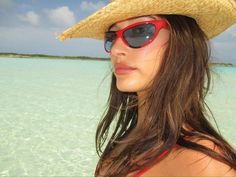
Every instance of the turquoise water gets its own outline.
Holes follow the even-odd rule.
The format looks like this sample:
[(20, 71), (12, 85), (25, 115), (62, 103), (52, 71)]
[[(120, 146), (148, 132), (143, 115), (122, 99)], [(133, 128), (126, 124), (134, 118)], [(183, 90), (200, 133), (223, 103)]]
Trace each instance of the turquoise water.
[[(92, 176), (98, 159), (95, 150), (95, 134), (96, 128), (107, 98), (110, 78), (108, 75), (103, 82), (104, 77), (111, 72), (109, 62), (105, 61), (99, 62), (95, 61), (65, 60), (29, 59), (8, 59), (0, 58), (0, 113), (0, 176)], [(216, 67), (218, 75), (214, 75), (214, 87), (207, 98), (207, 102), (214, 114), (220, 129), (225, 138), (235, 146), (236, 145), (235, 132), (236, 118), (236, 67)]]

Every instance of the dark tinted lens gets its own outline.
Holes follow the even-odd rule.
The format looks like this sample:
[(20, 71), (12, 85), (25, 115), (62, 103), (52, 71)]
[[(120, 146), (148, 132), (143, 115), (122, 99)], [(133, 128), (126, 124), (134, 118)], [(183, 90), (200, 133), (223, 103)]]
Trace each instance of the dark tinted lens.
[(110, 32), (106, 32), (105, 35), (105, 42), (104, 40), (105, 45), (105, 49), (110, 52), (111, 49), (113, 44), (114, 44), (114, 42), (116, 37), (116, 33), (111, 31)]
[(151, 40), (155, 33), (155, 25), (151, 24), (141, 24), (143, 25), (136, 26), (125, 31), (123, 35), (124, 35), (125, 40), (129, 43), (130, 46), (134, 48), (138, 48)]

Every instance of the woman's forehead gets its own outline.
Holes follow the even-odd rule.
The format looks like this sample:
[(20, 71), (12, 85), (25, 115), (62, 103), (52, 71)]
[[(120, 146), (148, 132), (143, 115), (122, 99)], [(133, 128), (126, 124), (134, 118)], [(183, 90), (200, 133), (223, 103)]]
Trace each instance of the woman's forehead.
[(118, 30), (122, 28), (120, 26), (123, 24), (128, 24), (126, 25), (141, 21), (145, 20), (156, 19), (162, 19), (156, 15), (154, 16), (155, 15), (150, 15), (148, 16), (144, 16), (134, 17), (118, 22), (115, 23), (110, 26), (109, 29)]

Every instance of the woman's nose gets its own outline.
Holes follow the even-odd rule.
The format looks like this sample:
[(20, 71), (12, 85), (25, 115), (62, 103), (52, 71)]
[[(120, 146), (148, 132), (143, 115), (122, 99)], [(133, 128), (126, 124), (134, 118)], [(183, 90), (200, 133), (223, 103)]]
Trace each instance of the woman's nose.
[(126, 45), (122, 39), (121, 38), (117, 38), (113, 45), (111, 49), (111, 54), (114, 55), (119, 55), (123, 54), (124, 55), (127, 51), (127, 47), (129, 46), (126, 46)]

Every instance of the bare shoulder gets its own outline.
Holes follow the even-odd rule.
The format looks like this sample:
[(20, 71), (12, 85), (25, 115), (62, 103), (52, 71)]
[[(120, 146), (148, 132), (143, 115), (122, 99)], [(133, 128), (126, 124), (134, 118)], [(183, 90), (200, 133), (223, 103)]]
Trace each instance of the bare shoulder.
[[(198, 151), (181, 147), (176, 149), (169, 155), (167, 160), (168, 164), (169, 171), (170, 171), (174, 174), (170, 174), (168, 175), (178, 176), (182, 176), (180, 175), (187, 176), (236, 176), (236, 171), (232, 169), (227, 165), (203, 153)], [(220, 151), (215, 145), (212, 141), (206, 140), (201, 140), (197, 139), (199, 140), (194, 140), (192, 141), (202, 145), (203, 145), (215, 151), (220, 153)]]
[[(193, 177), (214, 176), (227, 176), (236, 177), (236, 171), (229, 166), (201, 152), (194, 150), (189, 149), (182, 147), (178, 146), (180, 147), (173, 148), (173, 150), (163, 159), (157, 163), (155, 164), (143, 174), (142, 175), (143, 177), (147, 176), (151, 177), (164, 176), (184, 176)], [(201, 140), (197, 139), (199, 140), (190, 140), (192, 141), (205, 146), (215, 151), (220, 153), (220, 150), (216, 147), (214, 143), (208, 140)]]

